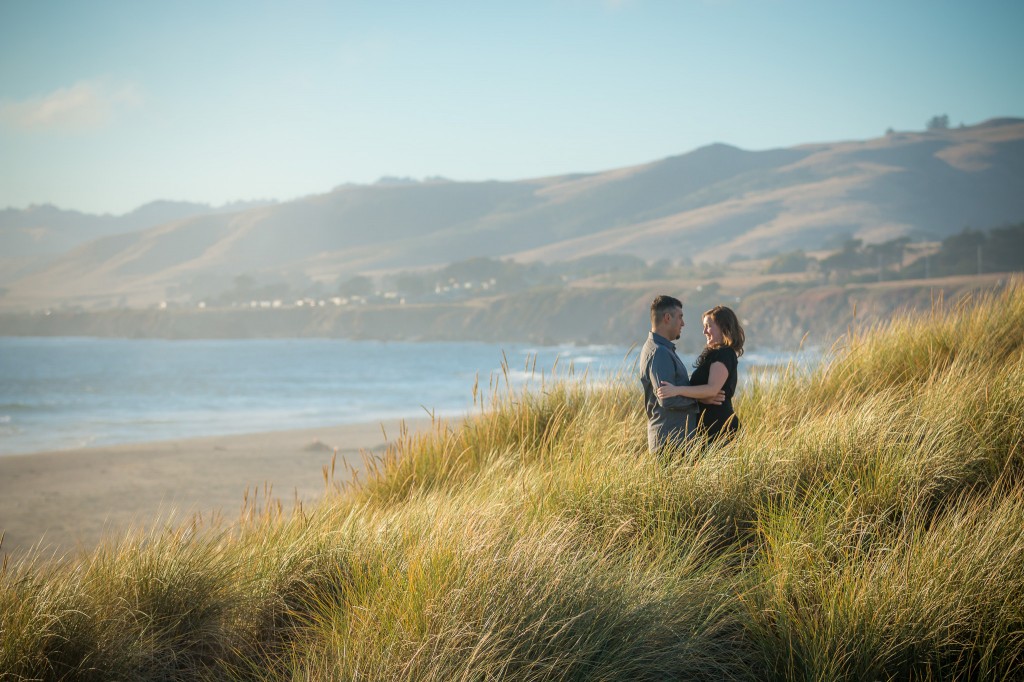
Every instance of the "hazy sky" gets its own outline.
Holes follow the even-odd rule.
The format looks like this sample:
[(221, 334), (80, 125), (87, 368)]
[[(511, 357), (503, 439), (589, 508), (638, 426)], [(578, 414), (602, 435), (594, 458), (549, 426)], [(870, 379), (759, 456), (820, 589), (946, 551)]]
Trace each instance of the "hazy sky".
[(888, 128), (919, 131), (933, 114), (948, 114), (953, 125), (1024, 113), (1024, 3), (1019, 0), (593, 0), (282, 2), (137, 2), (0, 0), (0, 208), (46, 203), (92, 212), (124, 213), (156, 198), (214, 203), (261, 198), (287, 199), (323, 192), (346, 182), (369, 183), (384, 175), (507, 180), (604, 169), (651, 161), (719, 141), (751, 149), (880, 136)]

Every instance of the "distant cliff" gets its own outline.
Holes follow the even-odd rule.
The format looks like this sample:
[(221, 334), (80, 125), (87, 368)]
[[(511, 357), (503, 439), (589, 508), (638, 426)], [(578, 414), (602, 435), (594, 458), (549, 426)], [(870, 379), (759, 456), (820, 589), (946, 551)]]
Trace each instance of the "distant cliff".
[[(651, 298), (663, 290), (656, 285), (651, 288), (621, 287), (563, 287), (458, 303), (418, 305), (379, 305), (336, 307), (297, 307), (274, 309), (157, 309), (0, 314), (0, 336), (50, 336), (54, 335), (170, 339), (316, 337), (392, 340), (473, 340), (493, 342), (632, 344), (643, 340), (649, 327), (648, 312)], [(756, 293), (737, 301), (725, 292), (683, 294), (687, 324), (681, 346), (690, 353), (702, 345), (699, 314), (719, 302), (734, 307), (745, 325), (750, 347), (794, 349), (800, 344), (829, 345), (849, 328), (882, 321), (901, 309), (926, 310), (939, 302), (951, 302), (978, 290), (1005, 287), (1009, 275), (990, 275), (856, 285), (785, 288)]]

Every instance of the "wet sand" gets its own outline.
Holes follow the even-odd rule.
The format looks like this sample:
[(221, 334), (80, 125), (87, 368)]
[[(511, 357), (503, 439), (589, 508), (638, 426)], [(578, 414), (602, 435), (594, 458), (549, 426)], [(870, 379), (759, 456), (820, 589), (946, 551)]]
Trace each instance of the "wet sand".
[[(0, 552), (16, 559), (36, 546), (48, 555), (87, 551), (105, 537), (118, 537), (133, 528), (149, 528), (162, 521), (180, 522), (201, 513), (207, 519), (218, 515), (228, 522), (238, 518), (246, 498), (264, 501), (266, 489), (289, 510), (297, 499), (305, 506), (320, 499), (325, 491), (324, 466), (330, 467), (337, 447), (337, 457), (334, 480), (342, 483), (350, 475), (343, 462), (359, 472), (363, 467), (363, 453), (382, 453), (388, 440), (398, 436), (401, 420), (298, 430), (175, 440), (0, 457), (0, 533), (4, 534)], [(430, 428), (430, 418), (404, 420), (410, 432)]]

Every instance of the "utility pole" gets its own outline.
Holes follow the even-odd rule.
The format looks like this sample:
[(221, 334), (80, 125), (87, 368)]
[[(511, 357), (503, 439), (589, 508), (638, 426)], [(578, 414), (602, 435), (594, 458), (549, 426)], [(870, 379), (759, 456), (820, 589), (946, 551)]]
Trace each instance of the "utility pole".
[(978, 275), (982, 274), (982, 246), (978, 244), (977, 251), (977, 269)]

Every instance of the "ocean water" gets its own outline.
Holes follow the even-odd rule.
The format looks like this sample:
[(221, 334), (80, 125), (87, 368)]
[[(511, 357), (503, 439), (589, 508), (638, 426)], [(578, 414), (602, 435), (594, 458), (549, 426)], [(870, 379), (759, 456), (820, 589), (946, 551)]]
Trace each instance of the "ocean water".
[[(541, 372), (550, 377), (553, 368), (564, 376), (570, 366), (590, 381), (604, 381), (622, 371), (632, 375), (638, 349), (613, 346), (572, 346), (542, 347), (520, 344), (382, 342), (320, 339), (180, 341), (78, 338), (30, 338), (0, 337), (0, 455), (202, 436), (304, 428), (438, 414), (451, 417), (472, 411), (474, 382), (485, 392), (492, 381), (540, 386)], [(740, 365), (783, 363), (789, 356), (775, 353), (747, 353)]]
[(76, 338), (0, 338), (0, 455), (198, 436), (303, 428), (437, 414), (448, 416), (470, 411), (475, 380), (486, 390), (493, 377), (504, 377), (503, 360), (514, 386), (528, 379), (526, 362), (550, 373), (557, 357), (559, 366), (606, 376), (622, 367), (628, 349), (615, 347), (543, 347), (473, 343), (407, 343), (316, 339), (179, 341)]

